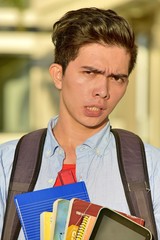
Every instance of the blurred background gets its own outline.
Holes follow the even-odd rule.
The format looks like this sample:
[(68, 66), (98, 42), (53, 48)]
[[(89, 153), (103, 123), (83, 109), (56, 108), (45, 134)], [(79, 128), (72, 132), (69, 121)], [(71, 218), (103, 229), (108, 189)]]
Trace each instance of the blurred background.
[(25, 133), (42, 127), (46, 127), (50, 117), (58, 113), (58, 93), (51, 81), (48, 69), (54, 58), (53, 46), (51, 40), (52, 24), (67, 11), (84, 7), (89, 7), (93, 6), (106, 9), (111, 8), (126, 18), (132, 25), (136, 34), (136, 40), (139, 47), (139, 53), (136, 67), (131, 75), (128, 90), (123, 100), (115, 110), (110, 117), (112, 126), (127, 129), (133, 131), (141, 136), (143, 140), (160, 148), (160, 0), (86, 0), (47, 0), (43, 1), (35, 0), (0, 0), (0, 143), (14, 138), (18, 138)]

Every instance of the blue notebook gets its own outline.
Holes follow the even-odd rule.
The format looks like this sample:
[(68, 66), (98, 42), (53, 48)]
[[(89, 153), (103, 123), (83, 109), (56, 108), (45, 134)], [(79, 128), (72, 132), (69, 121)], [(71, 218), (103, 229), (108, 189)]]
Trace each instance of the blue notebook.
[(82, 180), (81, 182), (74, 183), (56, 187), (30, 192), (19, 194), (15, 196), (14, 200), (18, 214), (21, 224), (25, 237), (26, 240), (40, 240), (40, 214), (45, 211), (47, 211), (51, 212), (54, 201), (60, 198), (69, 200), (73, 198), (77, 198), (90, 202), (90, 201), (85, 184)]

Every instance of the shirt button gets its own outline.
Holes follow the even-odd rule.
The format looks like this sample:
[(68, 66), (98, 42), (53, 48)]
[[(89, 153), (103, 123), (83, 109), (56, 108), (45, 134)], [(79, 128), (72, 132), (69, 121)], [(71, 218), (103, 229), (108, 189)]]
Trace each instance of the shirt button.
[(61, 155), (63, 154), (63, 150), (61, 148), (58, 153)]
[(46, 154), (47, 154), (48, 157), (51, 153), (51, 150), (47, 150)]
[(100, 155), (100, 153), (99, 149), (96, 149), (96, 154), (99, 155)]
[(49, 179), (48, 182), (49, 183), (53, 183), (53, 179)]

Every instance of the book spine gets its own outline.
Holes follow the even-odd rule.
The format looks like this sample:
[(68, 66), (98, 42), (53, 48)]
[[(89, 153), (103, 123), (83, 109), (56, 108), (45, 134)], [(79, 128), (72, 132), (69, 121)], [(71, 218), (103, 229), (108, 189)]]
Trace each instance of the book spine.
[(27, 232), (26, 231), (25, 226), (21, 212), (19, 206), (17, 199), (15, 199), (15, 203), (18, 214), (20, 220), (24, 235), (25, 235), (25, 239), (28, 240)]

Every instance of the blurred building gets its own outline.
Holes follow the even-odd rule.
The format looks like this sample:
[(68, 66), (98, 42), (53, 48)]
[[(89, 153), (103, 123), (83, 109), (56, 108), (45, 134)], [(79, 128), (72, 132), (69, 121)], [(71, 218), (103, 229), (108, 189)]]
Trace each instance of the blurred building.
[(139, 47), (139, 53), (136, 67), (130, 78), (129, 87), (125, 97), (114, 112), (110, 117), (113, 128), (114, 127), (124, 128), (133, 131), (141, 136), (143, 140), (160, 147), (160, 80), (160, 0), (115, 0), (109, 1), (103, 0), (99, 1), (95, 0), (47, 0), (43, 1), (35, 0), (0, 0), (0, 143), (12, 138), (18, 137), (24, 133), (42, 127), (46, 127), (48, 121), (50, 117), (58, 113), (58, 93), (51, 81), (48, 71), (48, 67), (54, 61), (54, 51), (51, 40), (52, 24), (68, 10), (77, 9), (81, 7), (89, 7), (93, 6), (103, 8), (112, 8), (127, 18), (135, 30), (137, 42)]

